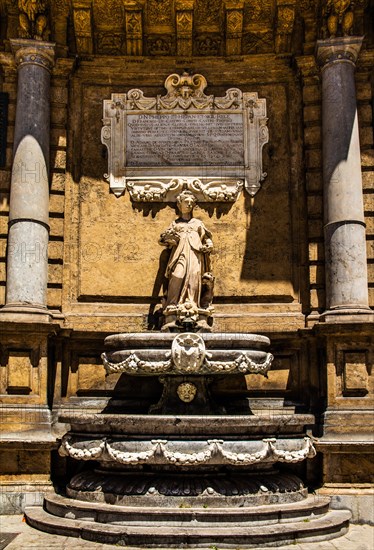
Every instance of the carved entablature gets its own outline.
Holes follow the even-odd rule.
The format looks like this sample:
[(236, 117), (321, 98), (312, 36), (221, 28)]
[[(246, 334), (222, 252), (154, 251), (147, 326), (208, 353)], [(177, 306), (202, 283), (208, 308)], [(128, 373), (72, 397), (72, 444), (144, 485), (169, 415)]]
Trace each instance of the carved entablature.
[(112, 191), (119, 197), (127, 188), (132, 200), (139, 202), (174, 202), (182, 189), (190, 189), (200, 202), (235, 202), (243, 188), (253, 197), (266, 176), (262, 166), (262, 148), (268, 141), (268, 133), (266, 113), (266, 101), (253, 92), (243, 92), (237, 88), (230, 88), (222, 98), (204, 94), (208, 81), (200, 74), (171, 74), (165, 81), (166, 95), (146, 98), (142, 90), (134, 89), (122, 94), (112, 94), (111, 100), (104, 100), (104, 114), (101, 138), (108, 151), (108, 173), (104, 176), (109, 182)]

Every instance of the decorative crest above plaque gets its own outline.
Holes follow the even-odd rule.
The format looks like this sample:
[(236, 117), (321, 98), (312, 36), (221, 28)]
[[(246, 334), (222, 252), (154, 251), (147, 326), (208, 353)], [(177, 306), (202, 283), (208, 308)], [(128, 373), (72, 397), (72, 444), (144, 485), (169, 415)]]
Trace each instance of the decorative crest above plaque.
[(203, 75), (183, 73), (169, 75), (165, 82), (166, 96), (146, 97), (141, 89), (133, 89), (123, 94), (112, 94), (111, 100), (104, 100), (104, 115), (101, 135), (102, 143), (108, 148), (108, 173), (104, 177), (108, 180), (112, 191), (119, 197), (127, 188), (132, 200), (139, 202), (174, 202), (179, 193), (184, 189), (190, 190), (199, 202), (235, 202), (244, 187), (251, 196), (255, 195), (266, 175), (262, 167), (262, 147), (268, 140), (268, 133), (266, 113), (266, 101), (253, 92), (243, 92), (237, 88), (230, 88), (222, 98), (204, 94), (207, 82)]

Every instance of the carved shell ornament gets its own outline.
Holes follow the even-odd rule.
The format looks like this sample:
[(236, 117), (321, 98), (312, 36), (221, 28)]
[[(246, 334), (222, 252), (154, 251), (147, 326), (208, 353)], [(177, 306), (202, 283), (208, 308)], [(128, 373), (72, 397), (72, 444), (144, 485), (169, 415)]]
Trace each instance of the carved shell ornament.
[(172, 97), (179, 96), (183, 99), (186, 100), (193, 96), (197, 98), (205, 96), (204, 91), (207, 86), (207, 82), (204, 76), (200, 74), (190, 75), (185, 71), (181, 76), (175, 73), (169, 76), (166, 80), (164, 85), (167, 91), (166, 99)]

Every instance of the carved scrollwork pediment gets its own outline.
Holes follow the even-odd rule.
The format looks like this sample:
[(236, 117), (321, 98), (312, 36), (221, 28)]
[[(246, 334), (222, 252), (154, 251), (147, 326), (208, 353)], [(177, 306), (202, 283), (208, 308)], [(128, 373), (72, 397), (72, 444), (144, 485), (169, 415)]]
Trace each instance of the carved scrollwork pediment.
[(178, 192), (189, 188), (199, 202), (236, 202), (243, 188), (254, 197), (266, 175), (262, 167), (262, 148), (268, 141), (268, 133), (266, 111), (266, 101), (253, 92), (243, 92), (237, 88), (229, 88), (223, 97), (204, 94), (208, 83), (203, 75), (184, 73), (180, 75), (173, 73), (165, 79), (166, 94), (148, 98), (141, 89), (132, 89), (122, 94), (112, 94), (111, 99), (104, 101), (104, 116), (101, 136), (102, 142), (108, 149), (108, 172), (104, 177), (109, 181), (111, 189), (118, 197), (127, 189), (134, 202), (175, 202)]

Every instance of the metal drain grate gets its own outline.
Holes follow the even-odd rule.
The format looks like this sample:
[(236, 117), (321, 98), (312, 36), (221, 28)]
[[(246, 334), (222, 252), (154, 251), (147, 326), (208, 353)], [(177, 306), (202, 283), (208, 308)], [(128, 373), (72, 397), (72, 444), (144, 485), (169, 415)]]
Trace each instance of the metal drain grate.
[(0, 550), (4, 550), (19, 534), (20, 533), (4, 533), (0, 534)]

